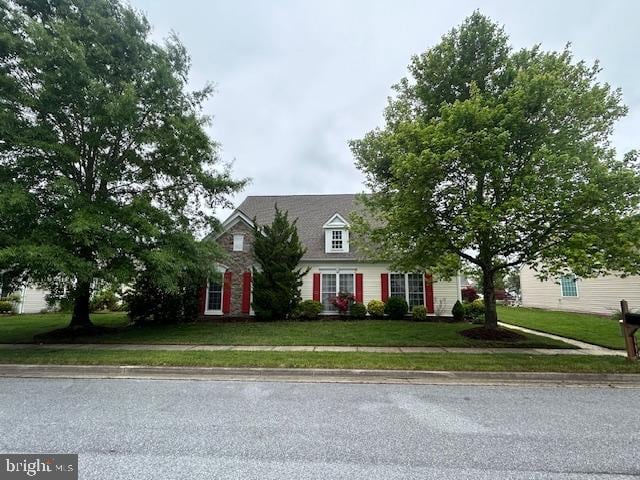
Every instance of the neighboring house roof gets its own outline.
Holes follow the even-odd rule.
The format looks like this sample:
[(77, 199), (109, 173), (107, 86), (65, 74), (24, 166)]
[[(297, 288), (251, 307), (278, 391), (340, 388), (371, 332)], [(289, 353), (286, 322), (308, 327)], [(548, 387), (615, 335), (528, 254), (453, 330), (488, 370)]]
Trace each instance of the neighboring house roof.
[(326, 195), (293, 195), (271, 196), (249, 196), (239, 205), (234, 214), (239, 211), (251, 220), (255, 218), (258, 225), (271, 224), (275, 215), (275, 204), (282, 211), (287, 211), (290, 221), (297, 220), (298, 234), (307, 251), (302, 260), (354, 260), (359, 258), (356, 250), (351, 243), (349, 252), (331, 253), (325, 253), (325, 237), (323, 226), (337, 213), (348, 222), (350, 214), (354, 211), (363, 211), (363, 206), (356, 201), (357, 194), (328, 194)]

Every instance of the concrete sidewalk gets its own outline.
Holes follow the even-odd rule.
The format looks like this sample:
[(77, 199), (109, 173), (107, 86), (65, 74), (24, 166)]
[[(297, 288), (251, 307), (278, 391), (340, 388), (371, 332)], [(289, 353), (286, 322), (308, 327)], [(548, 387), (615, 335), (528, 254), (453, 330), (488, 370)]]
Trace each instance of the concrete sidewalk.
[(17, 349), (33, 350), (38, 349), (77, 350), (124, 350), (147, 351), (256, 351), (283, 352), (360, 352), (405, 354), (406, 353), (452, 353), (475, 354), (502, 354), (513, 353), (533, 355), (604, 355), (625, 356), (624, 351), (611, 350), (600, 347), (596, 349), (592, 348), (561, 349), (541, 348), (507, 348), (439, 347), (400, 347), (334, 346), (280, 346), (258, 345), (211, 345), (189, 344), (0, 344), (0, 350)]

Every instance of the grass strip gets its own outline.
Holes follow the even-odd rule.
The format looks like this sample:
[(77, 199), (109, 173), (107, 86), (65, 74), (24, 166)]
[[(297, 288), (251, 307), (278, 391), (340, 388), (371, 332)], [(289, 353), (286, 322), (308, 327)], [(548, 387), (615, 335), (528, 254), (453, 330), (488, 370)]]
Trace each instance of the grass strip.
[(623, 357), (601, 356), (566, 355), (488, 354), (424, 353), (401, 354), (357, 352), (255, 352), (233, 351), (208, 352), (204, 351), (150, 351), (47, 349), (31, 349), (0, 350), (0, 364), (52, 364), (75, 365), (135, 365), (168, 366), (235, 367), (309, 368), (380, 369), (455, 371), (532, 372), (615, 373), (640, 373), (640, 362), (629, 361)]

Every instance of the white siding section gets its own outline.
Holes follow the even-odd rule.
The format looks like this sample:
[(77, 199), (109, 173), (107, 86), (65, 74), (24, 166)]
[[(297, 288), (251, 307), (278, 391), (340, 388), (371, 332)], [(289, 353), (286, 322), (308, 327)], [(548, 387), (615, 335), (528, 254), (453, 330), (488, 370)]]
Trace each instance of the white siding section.
[(18, 307), (18, 313), (40, 313), (43, 309), (47, 308), (47, 304), (45, 300), (45, 296), (49, 291), (27, 287), (22, 290), (22, 296), (21, 303)]
[[(377, 264), (352, 262), (328, 263), (307, 263), (301, 262), (301, 268), (311, 267), (309, 273), (304, 277), (301, 292), (302, 300), (309, 300), (313, 298), (313, 273), (321, 273), (321, 269), (340, 269), (351, 270), (363, 274), (363, 303), (366, 305), (370, 300), (381, 300), (381, 274), (390, 272), (388, 265), (384, 264)], [(460, 297), (460, 290), (458, 284), (458, 279), (455, 277), (448, 281), (435, 281), (433, 285), (435, 314), (445, 316), (451, 316), (451, 311), (455, 303)]]
[(434, 297), (434, 307), (435, 315), (442, 316), (452, 316), (452, 309), (456, 301), (461, 299), (461, 293), (458, 281), (458, 279), (454, 277), (448, 281), (435, 281), (433, 285)]
[(630, 309), (634, 311), (640, 310), (640, 276), (621, 278), (614, 275), (589, 279), (577, 279), (577, 297), (563, 297), (559, 280), (553, 279), (542, 282), (535, 277), (535, 272), (525, 265), (520, 272), (522, 299), (523, 306), (555, 310), (591, 313), (610, 315), (620, 310), (620, 302), (623, 298), (628, 301)]

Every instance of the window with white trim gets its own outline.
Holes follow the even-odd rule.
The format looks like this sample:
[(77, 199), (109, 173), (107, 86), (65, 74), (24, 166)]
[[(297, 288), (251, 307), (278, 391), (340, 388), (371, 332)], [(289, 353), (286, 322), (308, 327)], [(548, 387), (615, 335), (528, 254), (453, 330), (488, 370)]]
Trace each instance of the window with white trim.
[(408, 295), (408, 304), (410, 309), (414, 306), (418, 305), (423, 306), (425, 305), (424, 290), (424, 275), (415, 273), (410, 273), (412, 274), (407, 274), (407, 281), (408, 287), (407, 291)]
[(331, 233), (331, 250), (336, 251), (343, 251), (343, 231), (341, 230), (332, 230)]
[(347, 293), (355, 296), (355, 272), (340, 272), (333, 271), (331, 272), (321, 274), (321, 301), (325, 312), (333, 312), (337, 311), (336, 307), (331, 303), (340, 293)]
[(207, 306), (206, 310), (209, 312), (222, 312), (222, 285), (217, 282), (209, 282), (208, 286), (207, 297)]
[(233, 237), (233, 251), (237, 252), (238, 251), (243, 251), (244, 249), (244, 235), (242, 234), (234, 234)]
[(354, 286), (354, 273), (338, 273), (339, 283), (339, 293), (347, 293), (353, 295), (355, 291)]
[(560, 278), (562, 297), (577, 297), (578, 295), (576, 280), (577, 280), (575, 276), (571, 275), (565, 275)]
[(425, 302), (424, 283), (424, 275), (420, 273), (411, 273), (407, 274), (397, 273), (391, 273), (389, 276), (389, 297), (397, 297), (405, 299), (410, 309), (415, 306), (424, 306)]
[(337, 295), (337, 277), (335, 273), (323, 273), (321, 276), (321, 302), (325, 311), (331, 311), (335, 310), (335, 306), (331, 302)]
[(397, 297), (402, 298), (406, 300), (406, 288), (405, 275), (403, 274), (392, 273), (389, 277), (390, 277), (390, 297)]

